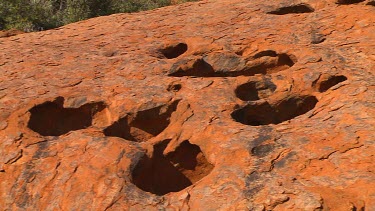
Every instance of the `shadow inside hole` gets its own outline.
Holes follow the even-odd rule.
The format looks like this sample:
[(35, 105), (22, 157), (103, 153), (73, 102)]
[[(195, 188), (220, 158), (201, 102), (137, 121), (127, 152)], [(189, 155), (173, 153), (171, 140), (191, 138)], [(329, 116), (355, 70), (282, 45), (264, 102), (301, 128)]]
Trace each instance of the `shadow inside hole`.
[(292, 58), (288, 55), (283, 53), (284, 54), (279, 54), (279, 56), (278, 61), (276, 66), (285, 66), (292, 67), (295, 63)]
[(173, 45), (161, 50), (161, 52), (167, 59), (171, 59), (176, 58), (185, 53), (188, 49), (188, 48), (187, 44), (183, 43), (178, 43), (177, 45)]
[(316, 97), (312, 96), (296, 96), (285, 99), (277, 104), (272, 105), (267, 102), (260, 104), (249, 104), (242, 108), (235, 110), (231, 115), (234, 120), (243, 124), (248, 125), (255, 126), (273, 124), (278, 124), (304, 114), (313, 109), (318, 101)]
[(123, 138), (130, 141), (139, 142), (143, 142), (148, 140), (151, 138), (156, 136), (161, 133), (164, 129), (168, 127), (172, 113), (176, 110), (178, 102), (177, 100), (169, 105), (166, 105), (153, 108), (146, 110), (136, 112), (138, 113), (128, 115), (120, 119), (104, 130), (104, 134), (107, 136), (118, 137)]
[[(236, 70), (232, 71), (222, 70), (215, 70), (212, 65), (207, 62), (203, 59), (187, 60), (182, 60), (177, 62), (173, 64), (167, 76), (181, 77), (185, 76), (206, 77), (227, 77), (248, 76), (252, 76), (256, 74), (268, 74), (278, 72), (287, 69), (291, 67), (295, 64), (295, 59), (288, 55), (284, 53), (278, 54), (275, 51), (269, 50), (260, 52), (254, 56), (254, 60), (248, 63), (246, 67)], [(220, 61), (225, 63), (229, 63), (232, 61)]]
[(231, 73), (231, 76), (241, 76), (239, 75), (248, 76), (252, 76), (257, 74), (261, 74), (264, 75), (274, 73), (288, 69), (293, 66), (294, 66), (295, 62), (289, 55), (284, 53), (280, 54), (278, 54), (275, 52), (271, 50), (266, 50), (268, 51), (263, 51), (256, 54), (253, 58), (260, 59), (258, 60), (254, 60), (258, 62), (256, 62), (252, 65), (250, 65), (242, 71), (238, 72)]
[(241, 85), (236, 88), (235, 93), (238, 98), (244, 101), (253, 101), (269, 97), (276, 89), (277, 88), (275, 84), (273, 84), (271, 80), (267, 78), (262, 81), (252, 81)]
[(182, 87), (182, 85), (180, 84), (175, 84), (171, 83), (173, 84), (169, 84), (167, 90), (167, 91), (176, 92), (180, 91)]
[(314, 10), (310, 5), (306, 4), (299, 4), (295, 5), (289, 6), (279, 8), (273, 11), (268, 12), (268, 14), (281, 15), (291, 14), (306, 13), (310, 13), (314, 12)]
[(331, 76), (327, 79), (320, 82), (319, 87), (319, 92), (324, 92), (328, 90), (330, 88), (342, 82), (347, 80), (347, 77), (342, 75), (338, 76)]
[(102, 102), (96, 102), (83, 105), (78, 108), (64, 108), (63, 106), (64, 98), (60, 97), (52, 102), (46, 102), (42, 104), (36, 106), (29, 110), (31, 114), (30, 119), (28, 123), (28, 127), (32, 130), (44, 136), (59, 136), (67, 133), (71, 131), (82, 129), (86, 128), (92, 125), (93, 116), (97, 113), (101, 111), (105, 108), (105, 104)]
[(206, 159), (198, 146), (185, 141), (174, 151), (165, 156), (163, 154), (164, 149), (166, 148), (170, 140), (166, 140), (154, 146), (152, 157), (144, 156), (136, 165), (132, 173), (132, 181), (136, 186), (142, 190), (153, 193), (157, 195), (163, 195), (172, 192), (178, 192), (193, 184), (207, 175), (212, 171), (213, 167)]
[(255, 54), (253, 57), (255, 59), (267, 56), (270, 57), (275, 57), (279, 55), (275, 52), (277, 51), (269, 50), (263, 50), (265, 51), (261, 51)]
[(206, 77), (212, 77), (216, 74), (212, 66), (202, 59), (196, 59), (198, 60), (188, 61), (182, 60), (177, 62), (172, 66), (170, 71), (169, 72), (168, 76), (181, 77), (185, 76)]
[(336, 4), (345, 5), (360, 3), (360, 2), (364, 2), (366, 0), (337, 0)]

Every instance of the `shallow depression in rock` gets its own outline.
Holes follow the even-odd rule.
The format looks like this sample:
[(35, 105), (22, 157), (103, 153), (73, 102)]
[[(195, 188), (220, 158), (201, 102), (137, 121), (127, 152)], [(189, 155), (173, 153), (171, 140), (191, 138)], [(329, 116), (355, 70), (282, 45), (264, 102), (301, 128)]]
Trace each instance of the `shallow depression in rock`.
[(302, 115), (306, 113), (314, 108), (318, 101), (316, 97), (307, 95), (305, 96), (293, 96), (283, 100), (274, 104), (269, 104), (269, 102), (265, 102), (258, 104), (253, 103), (247, 105), (242, 108), (235, 110), (231, 115), (234, 120), (243, 124), (254, 126), (264, 125), (271, 124), (278, 124), (285, 121), (290, 120), (298, 116)]
[(276, 89), (277, 88), (275, 84), (273, 84), (271, 80), (267, 78), (261, 81), (251, 81), (241, 85), (236, 88), (235, 93), (238, 98), (244, 101), (253, 101), (269, 97)]
[(107, 136), (119, 137), (128, 140), (136, 142), (142, 142), (146, 141), (155, 136), (159, 134), (168, 126), (170, 122), (170, 118), (172, 114), (177, 108), (178, 100), (170, 104), (161, 106), (153, 108), (136, 112), (137, 113), (129, 114), (115, 122), (110, 126), (104, 130), (104, 134)]
[(265, 75), (274, 73), (288, 69), (296, 64), (297, 59), (294, 55), (290, 55), (283, 53), (278, 54), (276, 51), (270, 50), (266, 50), (257, 53), (244, 65), (245, 60), (237, 55), (221, 53), (212, 54), (202, 58), (187, 58), (181, 59), (172, 65), (171, 69), (169, 71), (168, 76), (179, 77), (187, 76), (204, 77), (226, 77), (249, 76), (260, 74)]
[(145, 191), (153, 193), (157, 195), (163, 195), (172, 192), (176, 192), (184, 189), (200, 180), (209, 174), (212, 170), (214, 166), (207, 161), (199, 146), (192, 144), (188, 141), (185, 141), (174, 151), (165, 156), (163, 152), (170, 140), (166, 140), (154, 146), (154, 150), (151, 158), (146, 155), (142, 157), (135, 167), (132, 173), (132, 182), (139, 188)]

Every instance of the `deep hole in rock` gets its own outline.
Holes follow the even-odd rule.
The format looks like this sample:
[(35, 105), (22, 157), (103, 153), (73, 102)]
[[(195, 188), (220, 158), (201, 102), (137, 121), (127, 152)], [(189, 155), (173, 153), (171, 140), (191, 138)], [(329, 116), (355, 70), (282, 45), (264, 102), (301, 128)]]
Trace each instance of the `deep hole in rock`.
[(364, 2), (366, 0), (337, 0), (336, 4), (345, 5), (360, 3), (360, 2)]
[(36, 106), (29, 110), (31, 114), (30, 119), (28, 123), (28, 127), (32, 130), (44, 136), (59, 136), (67, 133), (71, 131), (82, 129), (86, 128), (92, 125), (93, 116), (97, 113), (105, 108), (105, 104), (102, 102), (96, 102), (83, 105), (78, 108), (64, 108), (63, 106), (64, 98), (60, 97), (52, 102), (46, 102), (42, 104)]
[(187, 51), (188, 47), (187, 44), (183, 43), (178, 43), (177, 45), (173, 45), (161, 50), (161, 52), (167, 59), (171, 59), (176, 58), (183, 54)]
[(375, 6), (375, 0), (371, 1), (370, 1), (365, 5), (368, 5)]
[(176, 192), (182, 190), (198, 181), (209, 174), (212, 170), (214, 166), (207, 161), (199, 146), (192, 144), (188, 141), (184, 141), (175, 151), (170, 153), (166, 156), (163, 155), (163, 151), (167, 146), (170, 140), (166, 140), (154, 146), (152, 157), (144, 156), (136, 165), (132, 173), (132, 181), (136, 186), (142, 190), (153, 193), (157, 195), (163, 195), (172, 192)]
[(273, 84), (271, 80), (267, 78), (266, 78), (262, 81), (251, 81), (241, 85), (236, 88), (235, 93), (238, 98), (244, 101), (253, 101), (269, 97), (276, 89), (277, 88), (275, 84)]
[(296, 96), (290, 97), (272, 105), (267, 102), (260, 104), (249, 104), (241, 108), (234, 111), (231, 115), (234, 120), (243, 124), (255, 126), (273, 124), (278, 124), (285, 121), (289, 120), (306, 113), (314, 108), (318, 101), (316, 97), (306, 95), (308, 96)]
[(330, 88), (336, 85), (337, 84), (347, 80), (347, 77), (346, 77), (342, 75), (338, 76), (332, 76), (330, 77), (326, 80), (322, 81), (319, 85), (319, 90), (320, 92), (324, 92), (328, 90)]
[(309, 13), (314, 12), (314, 10), (310, 5), (306, 4), (299, 4), (295, 5), (289, 6), (279, 8), (276, 10), (268, 12), (268, 14), (281, 15), (291, 14), (302, 13)]
[(146, 110), (140, 111), (134, 114), (130, 114), (120, 119), (104, 130), (104, 134), (107, 136), (119, 137), (130, 141), (139, 142), (143, 142), (159, 134), (169, 125), (170, 121), (171, 114), (175, 111), (177, 107), (178, 101), (174, 101), (174, 102), (168, 105), (160, 106)]

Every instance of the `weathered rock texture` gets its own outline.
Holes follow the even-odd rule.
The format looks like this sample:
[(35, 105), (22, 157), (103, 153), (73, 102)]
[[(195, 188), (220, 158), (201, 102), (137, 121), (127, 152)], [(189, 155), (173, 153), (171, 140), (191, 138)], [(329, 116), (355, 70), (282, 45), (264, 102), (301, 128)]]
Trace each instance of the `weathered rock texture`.
[(24, 33), (24, 32), (14, 29), (10, 29), (12, 30), (7, 30), (1, 31), (0, 29), (0, 38), (7, 37), (9, 37)]
[(373, 1), (329, 0), (279, 1), (218, 0), (191, 3), (134, 14), (120, 14), (83, 21), (54, 30), (19, 35), (0, 39), (0, 210), (262, 210), (375, 210), (375, 111), (375, 68), (375, 9)]

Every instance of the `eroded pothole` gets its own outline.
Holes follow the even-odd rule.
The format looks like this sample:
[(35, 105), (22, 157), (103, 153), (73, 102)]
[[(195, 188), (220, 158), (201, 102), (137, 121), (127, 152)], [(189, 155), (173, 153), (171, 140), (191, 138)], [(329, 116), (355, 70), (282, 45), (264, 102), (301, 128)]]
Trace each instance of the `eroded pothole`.
[(165, 56), (165, 58), (169, 59), (173, 59), (178, 57), (185, 53), (188, 49), (188, 45), (184, 43), (180, 43), (172, 45), (171, 45), (159, 51)]
[(258, 74), (262, 74), (264, 75), (274, 73), (285, 70), (293, 66), (297, 61), (295, 56), (284, 53), (278, 53), (272, 50), (267, 50), (259, 52), (250, 58), (242, 58), (238, 55), (233, 53), (218, 52), (212, 53), (203, 57), (190, 57), (182, 59), (173, 64), (167, 76), (180, 77), (186, 76), (205, 77), (227, 77), (248, 76), (252, 76)]
[(172, 114), (177, 108), (178, 101), (174, 101), (173, 103), (137, 112), (133, 114), (129, 114), (115, 122), (110, 126), (103, 131), (106, 136), (118, 137), (123, 138), (130, 141), (139, 142), (143, 142), (148, 140), (151, 138), (156, 136), (162, 132), (168, 126), (170, 122), (170, 118)]
[(32, 130), (44, 136), (59, 136), (67, 133), (71, 131), (83, 129), (91, 126), (93, 118), (95, 114), (101, 111), (106, 107), (104, 102), (96, 102), (85, 104), (77, 108), (63, 108), (64, 98), (60, 97), (55, 100), (43, 103), (32, 108), (29, 111), (31, 114), (28, 124), (28, 127)]
[(314, 12), (314, 10), (310, 5), (303, 3), (299, 4), (289, 6), (281, 7), (275, 10), (266, 13), (269, 13), (267, 14), (281, 15), (292, 14), (305, 13), (309, 13)]
[(166, 140), (154, 146), (154, 150), (151, 157), (144, 155), (136, 165), (132, 173), (132, 182), (139, 188), (144, 191), (159, 195), (164, 195), (171, 192), (176, 192), (180, 191), (202, 179), (210, 173), (214, 166), (207, 161), (199, 146), (192, 144), (188, 141), (182, 142), (180, 146), (177, 147), (175, 151), (169, 153), (165, 156), (163, 152), (170, 140)]
[(248, 76), (252, 76), (258, 74), (266, 75), (269, 74), (276, 73), (281, 71), (286, 70), (294, 66), (297, 61), (296, 56), (285, 53), (278, 53), (272, 50), (264, 50), (266, 51), (261, 51), (255, 54), (249, 62), (247, 62), (246, 67), (242, 70), (236, 73), (231, 74), (234, 76), (241, 76), (239, 75)]
[(324, 92), (331, 88), (332, 87), (338, 84), (347, 80), (347, 77), (342, 75), (332, 75), (330, 76), (321, 78), (318, 82), (317, 85), (319, 92)]
[(274, 104), (270, 104), (269, 102), (265, 102), (258, 104), (252, 103), (234, 111), (231, 115), (234, 120), (243, 124), (248, 125), (255, 126), (273, 124), (278, 124), (304, 114), (313, 109), (318, 101), (316, 97), (308, 95), (302, 96), (292, 96)]
[(337, 0), (336, 3), (336, 4), (345, 5), (354, 4), (366, 1), (364, 0)]
[(268, 78), (264, 78), (263, 80), (259, 81), (251, 81), (241, 85), (236, 88), (235, 93), (238, 98), (244, 101), (253, 101), (265, 98), (267, 98), (272, 95), (272, 94), (276, 89), (277, 88), (275, 84)]

